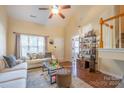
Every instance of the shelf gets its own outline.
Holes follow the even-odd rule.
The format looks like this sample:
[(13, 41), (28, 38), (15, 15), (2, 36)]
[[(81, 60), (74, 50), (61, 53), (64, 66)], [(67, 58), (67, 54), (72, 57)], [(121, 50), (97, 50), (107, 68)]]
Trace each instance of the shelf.
[[(79, 45), (81, 45), (79, 46), (79, 49), (80, 50), (79, 52), (82, 58), (83, 56), (84, 60), (93, 61), (90, 63), (90, 67), (89, 67), (90, 69), (95, 69), (95, 64), (94, 65), (96, 59), (95, 58), (96, 58), (96, 45), (98, 44), (96, 42), (98, 41), (96, 40), (96, 35), (91, 35), (87, 37), (87, 36), (84, 36), (84, 37), (80, 38), (80, 42), (79, 42), (80, 44)], [(90, 33), (94, 33), (91, 31)], [(93, 57), (93, 59), (91, 57)], [(88, 34), (89, 34), (89, 31)], [(93, 62), (94, 61), (94, 62)]]

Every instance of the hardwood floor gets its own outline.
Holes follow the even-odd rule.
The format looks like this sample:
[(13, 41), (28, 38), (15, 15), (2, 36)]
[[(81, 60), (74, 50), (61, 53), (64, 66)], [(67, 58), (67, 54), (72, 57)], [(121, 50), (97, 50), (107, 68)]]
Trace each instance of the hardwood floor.
[(107, 75), (98, 71), (94, 72), (89, 72), (89, 69), (84, 69), (80, 66), (78, 65), (80, 64), (72, 63), (72, 71), (73, 75), (77, 76), (78, 77), (90, 85), (96, 88), (113, 88), (117, 86), (120, 82), (122, 80), (116, 79), (116, 78), (109, 75)]

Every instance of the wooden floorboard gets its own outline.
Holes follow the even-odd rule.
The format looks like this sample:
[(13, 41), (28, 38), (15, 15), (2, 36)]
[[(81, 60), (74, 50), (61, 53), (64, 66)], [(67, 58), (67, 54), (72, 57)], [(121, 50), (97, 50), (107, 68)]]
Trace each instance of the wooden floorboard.
[(80, 66), (79, 65), (78, 63), (76, 67), (78, 68), (76, 68), (77, 70), (77, 77), (78, 77), (90, 85), (96, 88), (113, 88), (117, 86), (120, 82), (121, 80), (116, 78), (109, 75), (107, 75), (98, 71), (94, 72), (89, 72), (89, 69), (85, 69)]

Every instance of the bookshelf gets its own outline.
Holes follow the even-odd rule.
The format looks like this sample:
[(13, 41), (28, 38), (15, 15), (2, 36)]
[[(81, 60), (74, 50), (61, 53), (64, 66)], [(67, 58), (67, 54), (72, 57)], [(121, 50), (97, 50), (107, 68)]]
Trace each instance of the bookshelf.
[(94, 31), (92, 30), (90, 31), (89, 31), (86, 33), (81, 37), (80, 36), (79, 43), (80, 43), (79, 48), (79, 56), (83, 58), (81, 59), (83, 59), (85, 64), (85, 68), (89, 68), (90, 72), (94, 72), (95, 71), (96, 57), (96, 35)]

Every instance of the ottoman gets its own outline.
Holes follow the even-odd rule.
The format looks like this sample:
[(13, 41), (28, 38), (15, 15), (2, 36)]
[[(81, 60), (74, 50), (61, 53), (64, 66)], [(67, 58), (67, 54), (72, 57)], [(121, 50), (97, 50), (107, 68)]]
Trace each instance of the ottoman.
[(72, 80), (71, 73), (71, 71), (67, 69), (60, 69), (62, 70), (58, 70), (56, 74), (56, 82), (58, 86), (58, 87), (63, 88), (69, 88), (71, 84)]

